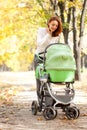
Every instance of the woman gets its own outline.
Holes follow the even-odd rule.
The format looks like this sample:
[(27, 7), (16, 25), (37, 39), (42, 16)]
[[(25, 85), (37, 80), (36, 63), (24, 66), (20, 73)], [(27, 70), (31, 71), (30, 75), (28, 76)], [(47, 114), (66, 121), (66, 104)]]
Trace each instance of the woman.
[[(47, 25), (47, 27), (45, 28), (40, 28), (38, 29), (37, 40), (37, 46), (36, 53), (34, 59), (34, 66), (36, 70), (36, 66), (39, 65), (37, 64), (42, 62), (42, 61), (38, 59), (38, 56), (36, 56), (42, 52), (44, 52), (44, 51), (47, 46), (48, 45), (54, 43), (58, 43), (59, 39), (59, 35), (62, 31), (62, 27), (61, 22), (58, 18), (59, 17), (54, 17), (56, 16), (52, 17), (48, 20)], [(40, 96), (40, 83), (39, 79), (36, 79), (37, 87), (37, 94), (39, 98)], [(43, 59), (43, 54), (39, 56), (41, 60), (42, 59)]]
[[(59, 17), (54, 16), (50, 18), (47, 23), (47, 27), (45, 28), (40, 28), (38, 29), (37, 38), (37, 47), (34, 60), (34, 65), (35, 69), (38, 63), (39, 62), (40, 62), (37, 57), (37, 53), (38, 54), (42, 52), (44, 52), (44, 51), (47, 46), (48, 45), (54, 43), (58, 43), (59, 39), (59, 35), (62, 31), (62, 26), (61, 21), (57, 18)], [(43, 57), (43, 55), (40, 55), (41, 60)]]

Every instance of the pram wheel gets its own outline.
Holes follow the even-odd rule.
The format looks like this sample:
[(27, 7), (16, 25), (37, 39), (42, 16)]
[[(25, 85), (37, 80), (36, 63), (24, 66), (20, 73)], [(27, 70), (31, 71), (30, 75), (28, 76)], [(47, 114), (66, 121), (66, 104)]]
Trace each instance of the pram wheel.
[(35, 115), (36, 115), (38, 110), (38, 106), (37, 101), (33, 101), (31, 106), (32, 114)]
[(80, 115), (80, 110), (78, 108), (74, 107), (78, 112), (78, 114), (76, 118), (74, 119), (77, 119)]
[(80, 113), (79, 109), (78, 109), (75, 107), (68, 107), (66, 110), (66, 115), (68, 119), (77, 119), (79, 117)]
[(51, 120), (55, 118), (56, 118), (57, 114), (57, 110), (55, 110), (51, 107), (46, 107), (43, 112), (43, 116), (44, 116), (46, 120)]

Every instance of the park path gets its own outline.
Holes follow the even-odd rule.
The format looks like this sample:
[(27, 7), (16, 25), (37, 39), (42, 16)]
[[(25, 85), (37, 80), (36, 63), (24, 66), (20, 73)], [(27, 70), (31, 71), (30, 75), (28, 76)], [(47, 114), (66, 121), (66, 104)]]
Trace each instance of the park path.
[[(0, 75), (0, 82), (11, 85), (17, 85), (18, 87), (22, 86), (23, 88), (23, 92), (19, 93), (19, 97), (20, 99), (22, 95), (22, 98), (25, 94), (25, 98), (22, 99), (29, 100), (28, 99), (28, 98), (26, 99), (26, 96), (31, 95), (31, 100), (35, 99), (36, 98), (35, 93), (35, 91), (29, 91), (31, 90), (35, 90), (36, 88), (35, 74), (34, 71), (29, 71), (27, 72), (1, 72)], [(75, 102), (78, 103), (78, 101), (82, 104), (87, 102), (87, 98), (86, 94), (87, 96), (87, 91), (84, 91), (85, 88), (83, 87), (87, 85), (87, 74), (82, 73), (82, 82), (78, 81), (80, 82), (75, 82), (74, 86), (76, 90)], [(34, 97), (33, 95), (34, 92)], [(30, 98), (29, 99), (30, 101)]]
[(0, 82), (1, 82), (14, 85), (20, 85), (18, 86), (22, 85), (26, 85), (30, 86), (31, 84), (35, 84), (35, 78), (34, 74), (35, 76), (34, 71), (29, 71), (27, 72), (0, 72)]
[(58, 115), (55, 119), (50, 121), (46, 121), (43, 117), (42, 113), (38, 113), (37, 116), (33, 116), (31, 112), (31, 104), (32, 100), (36, 100), (37, 98), (35, 89), (36, 89), (35, 79), (34, 72), (32, 71), (28, 72), (1, 72), (0, 75), (0, 82), (11, 85), (15, 85), (19, 87), (22, 87), (22, 91), (20, 91), (17, 95), (13, 97), (13, 100), (14, 104), (9, 106), (5, 105), (2, 105), (0, 108), (0, 130), (43, 130), (41, 129), (48, 130), (58, 130), (56, 129), (65, 130), (75, 130), (73, 129), (82, 130), (87, 130), (87, 87), (87, 81), (84, 79), (87, 79), (87, 74), (82, 73), (82, 81), (80, 82), (76, 82), (74, 86), (76, 87), (76, 95), (74, 101), (80, 109), (80, 117), (76, 120), (68, 120), (66, 119), (64, 114), (59, 110)]

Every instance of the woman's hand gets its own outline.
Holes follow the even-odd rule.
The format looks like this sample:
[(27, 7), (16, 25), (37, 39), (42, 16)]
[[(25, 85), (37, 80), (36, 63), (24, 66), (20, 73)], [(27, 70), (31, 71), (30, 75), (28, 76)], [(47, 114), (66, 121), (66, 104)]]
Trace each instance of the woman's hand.
[(47, 31), (51, 36), (52, 34), (52, 32), (49, 28), (48, 26)]

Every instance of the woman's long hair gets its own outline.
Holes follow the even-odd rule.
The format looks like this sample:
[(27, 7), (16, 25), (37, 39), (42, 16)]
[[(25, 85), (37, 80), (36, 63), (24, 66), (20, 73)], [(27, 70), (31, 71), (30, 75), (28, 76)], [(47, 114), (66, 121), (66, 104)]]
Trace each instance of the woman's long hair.
[(56, 16), (51, 17), (48, 21), (47, 24), (48, 25), (48, 27), (50, 22), (55, 20), (56, 21), (58, 22), (58, 27), (52, 34), (53, 37), (59, 36), (59, 35), (62, 31), (62, 24), (58, 17)]

